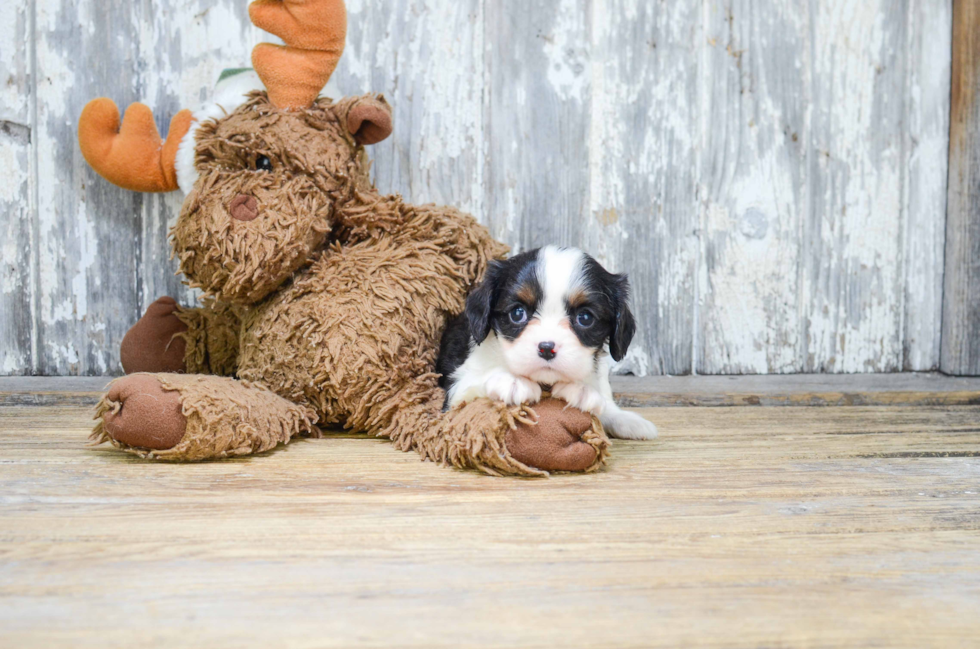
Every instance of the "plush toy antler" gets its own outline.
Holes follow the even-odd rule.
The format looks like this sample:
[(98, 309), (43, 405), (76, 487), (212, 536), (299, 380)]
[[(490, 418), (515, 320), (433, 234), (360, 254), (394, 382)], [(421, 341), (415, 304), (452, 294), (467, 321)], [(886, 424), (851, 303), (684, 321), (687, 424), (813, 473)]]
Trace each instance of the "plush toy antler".
[(254, 25), (283, 39), (287, 46), (262, 43), (255, 47), (252, 56), (253, 65), (267, 88), (270, 101), (277, 107), (285, 109), (301, 109), (310, 106), (329, 80), (344, 50), (347, 24), (346, 10), (343, 0), (257, 0), (249, 6), (250, 17)]
[(87, 162), (102, 176), (118, 186), (141, 192), (169, 192), (178, 188), (175, 166), (175, 160), (180, 142), (191, 126), (193, 116), (189, 110), (180, 111), (172, 120), (166, 141), (162, 139), (155, 124), (152, 112), (147, 106), (137, 103), (131, 105), (127, 110), (120, 129), (118, 108), (111, 99), (101, 98), (92, 101), (85, 107), (80, 118), (78, 135), (81, 150)]
[[(257, 26), (283, 39), (287, 45), (260, 44), (253, 51), (253, 66), (267, 89), (270, 102), (283, 110), (308, 108), (316, 99), (335, 69), (345, 46), (347, 18), (343, 0), (257, 0), (249, 6), (250, 19)], [(151, 110), (143, 104), (133, 104), (127, 110), (120, 129), (119, 110), (110, 99), (100, 98), (89, 103), (80, 116), (78, 132), (81, 151), (86, 160), (100, 175), (120, 187), (141, 192), (166, 192), (178, 189), (177, 157), (181, 142), (190, 131), (195, 118), (189, 110), (182, 110), (173, 119), (165, 141), (159, 135)], [(220, 114), (226, 114), (236, 107), (230, 104), (222, 106)], [(374, 141), (365, 134), (364, 142)], [(243, 102), (244, 94), (235, 101)]]

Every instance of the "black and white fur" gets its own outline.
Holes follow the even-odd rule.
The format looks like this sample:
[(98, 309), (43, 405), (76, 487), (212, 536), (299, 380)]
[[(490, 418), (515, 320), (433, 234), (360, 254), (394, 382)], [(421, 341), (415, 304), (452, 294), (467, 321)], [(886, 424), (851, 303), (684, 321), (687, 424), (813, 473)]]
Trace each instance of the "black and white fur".
[(539, 402), (543, 386), (551, 386), (552, 395), (599, 417), (608, 435), (622, 439), (654, 439), (658, 435), (655, 425), (634, 413), (624, 411), (615, 404), (609, 380), (610, 360), (621, 361), (635, 333), (635, 322), (628, 305), (629, 291), (627, 276), (611, 274), (581, 250), (549, 246), (491, 264), (484, 279), (467, 300), (465, 312), (450, 322), (443, 336), (437, 370), (442, 376), (439, 383), (447, 392), (446, 409), (483, 396), (513, 405)]

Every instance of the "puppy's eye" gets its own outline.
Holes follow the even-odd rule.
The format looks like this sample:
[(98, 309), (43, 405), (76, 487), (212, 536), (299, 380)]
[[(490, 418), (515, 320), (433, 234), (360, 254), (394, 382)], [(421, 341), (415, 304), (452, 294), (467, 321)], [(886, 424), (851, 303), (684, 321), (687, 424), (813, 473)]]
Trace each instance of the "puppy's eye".
[(512, 323), (519, 325), (525, 323), (527, 320), (527, 314), (526, 309), (522, 306), (516, 306), (509, 311), (509, 317)]
[(578, 313), (576, 320), (578, 325), (583, 328), (588, 328), (592, 326), (595, 321), (595, 317), (591, 312), (587, 310), (583, 310)]
[(267, 156), (261, 155), (255, 159), (255, 169), (259, 171), (264, 171), (268, 172), (273, 170), (273, 165), (271, 160)]

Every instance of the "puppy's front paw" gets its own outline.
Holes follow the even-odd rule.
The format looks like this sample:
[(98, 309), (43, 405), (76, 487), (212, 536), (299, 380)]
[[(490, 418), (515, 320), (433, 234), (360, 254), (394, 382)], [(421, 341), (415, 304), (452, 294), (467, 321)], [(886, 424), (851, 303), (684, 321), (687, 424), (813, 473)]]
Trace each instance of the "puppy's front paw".
[(587, 385), (580, 383), (559, 383), (552, 387), (552, 395), (567, 402), (570, 406), (595, 415), (601, 415), (605, 404), (605, 399), (598, 391)]
[(537, 383), (525, 378), (515, 376), (507, 372), (499, 371), (490, 375), (485, 382), (485, 390), (489, 398), (501, 401), (508, 405), (534, 404), (540, 401), (542, 393), (541, 387)]

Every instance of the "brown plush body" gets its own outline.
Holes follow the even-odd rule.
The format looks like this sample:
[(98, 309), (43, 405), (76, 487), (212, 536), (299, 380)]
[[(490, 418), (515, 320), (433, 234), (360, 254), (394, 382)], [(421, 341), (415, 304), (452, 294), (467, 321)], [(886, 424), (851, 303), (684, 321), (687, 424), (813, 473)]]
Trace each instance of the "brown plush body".
[[(416, 450), (425, 458), (497, 474), (541, 475), (550, 470), (589, 471), (601, 466), (608, 443), (597, 421), (558, 402), (544, 402), (535, 408), (508, 407), (482, 399), (443, 414), (444, 395), (433, 372), (439, 340), (447, 318), (462, 312), (466, 295), (492, 261), (507, 250), (471, 217), (449, 207), (407, 205), (397, 196), (380, 195), (370, 182), (364, 144), (383, 140), (391, 131), (391, 111), (383, 97), (371, 95), (335, 102), (321, 98), (304, 107), (274, 105), (269, 92), (254, 92), (235, 110), (191, 126), (194, 182), (172, 233), (174, 251), (190, 284), (201, 288), (207, 296), (202, 308), (184, 309), (167, 297), (155, 302), (124, 340), (121, 359), (129, 376), (114, 382), (99, 408), (94, 439), (151, 459), (200, 460), (267, 451), (299, 434), (319, 435), (319, 426), (338, 426), (391, 439), (398, 450)], [(116, 182), (142, 187), (151, 183), (125, 179), (126, 167), (89, 157), (94, 166)], [(85, 123), (79, 134), (97, 138), (113, 131), (114, 125)], [(83, 151), (112, 151), (114, 146), (96, 141), (83, 146)], [(88, 118), (116, 115), (102, 104)]]

